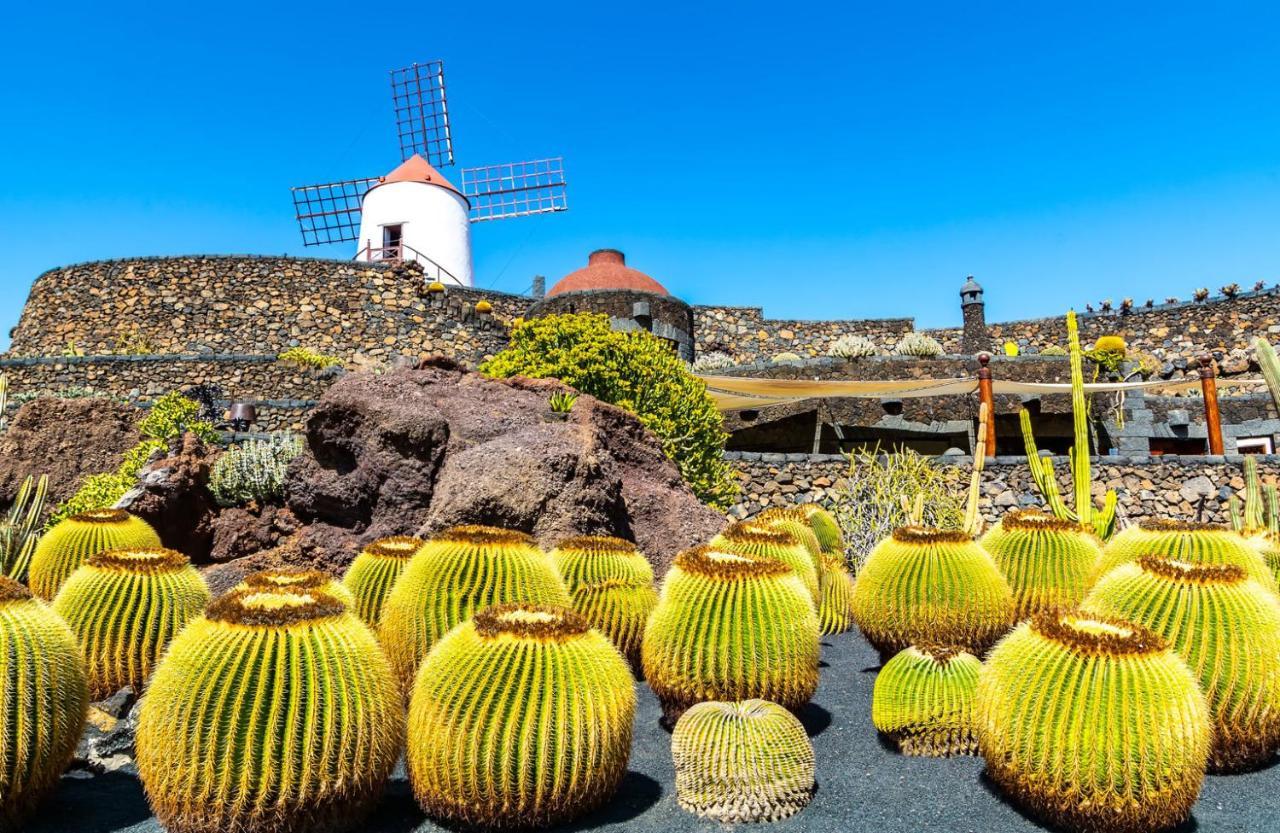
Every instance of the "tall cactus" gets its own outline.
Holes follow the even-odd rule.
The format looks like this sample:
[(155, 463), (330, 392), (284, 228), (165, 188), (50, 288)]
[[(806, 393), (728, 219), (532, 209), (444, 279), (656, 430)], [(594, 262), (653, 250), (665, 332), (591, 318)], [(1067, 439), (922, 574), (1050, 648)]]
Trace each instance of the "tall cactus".
[(7, 518), (0, 522), (0, 574), (16, 581), (25, 581), (40, 533), (43, 508), (48, 484), (48, 475), (41, 475), (39, 479), (29, 476), (22, 482), (11, 506)]
[(1280, 410), (1280, 360), (1271, 344), (1264, 338), (1259, 337), (1254, 341), (1255, 350), (1263, 375), (1277, 409)]

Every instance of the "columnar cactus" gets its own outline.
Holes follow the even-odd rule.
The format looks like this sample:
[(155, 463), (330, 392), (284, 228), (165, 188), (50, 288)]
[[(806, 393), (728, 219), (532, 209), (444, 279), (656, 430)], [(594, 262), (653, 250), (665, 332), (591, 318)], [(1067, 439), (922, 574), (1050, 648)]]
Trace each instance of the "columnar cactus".
[(1234, 772), (1252, 768), (1270, 759), (1280, 745), (1280, 601), (1236, 565), (1196, 566), (1180, 561), (1145, 555), (1136, 562), (1122, 565), (1103, 577), (1084, 601), (1085, 610), (1142, 624), (1163, 637), (1197, 676), (1207, 699), (1216, 732), (1209, 767), (1216, 772)]
[(959, 649), (934, 646), (911, 646), (897, 654), (884, 665), (875, 681), (872, 703), (872, 721), (878, 731), (892, 739), (906, 755), (938, 757), (975, 754), (977, 750), (976, 726), (973, 710), (982, 662), (973, 655)]
[(497, 604), (519, 602), (571, 606), (571, 598), (549, 557), (525, 533), (484, 526), (459, 526), (447, 530), (424, 544), (410, 562), (386, 601), (378, 633), (407, 699), (417, 670), (429, 650), (444, 634), (479, 610)]
[(1242, 567), (1248, 575), (1274, 592), (1276, 588), (1276, 580), (1261, 554), (1236, 532), (1224, 526), (1168, 520), (1145, 520), (1122, 531), (1105, 546), (1094, 570), (1093, 582), (1122, 564), (1133, 562), (1147, 554), (1179, 560), (1195, 565), (1208, 566), (1232, 564)]
[(1076, 522), (1061, 519), (1037, 509), (1010, 510), (982, 539), (981, 543), (1009, 582), (1014, 594), (1016, 616), (1019, 620), (1049, 610), (1075, 607), (1083, 599), (1093, 575), (1093, 569), (1102, 551), (1091, 529)]
[(1021, 624), (993, 650), (980, 673), (976, 704), (979, 748), (991, 777), (1011, 798), (1051, 823), (1071, 830), (1144, 833), (1177, 825), (1188, 817), (1203, 781), (1211, 740), (1209, 712), (1195, 677), (1159, 636), (1140, 625), (1083, 614), (1049, 613)]
[(679, 554), (664, 581), (657, 606), (646, 627), (642, 649), (643, 671), (669, 720), (698, 701), (715, 700), (769, 699), (789, 708), (798, 708), (811, 699), (818, 683), (819, 624), (808, 590), (787, 564), (760, 556), (724, 551), (711, 547), (698, 547)]
[(172, 833), (221, 833), (225, 831), (339, 831), (353, 826), (372, 807), (399, 756), (404, 718), (395, 679), (371, 631), (334, 596), (315, 590), (249, 590), (235, 590), (217, 599), (172, 642), (142, 699), (137, 734), (137, 764), (145, 792), (159, 821)]
[(354, 611), (369, 626), (376, 629), (380, 623), (382, 610), (392, 589), (412, 557), (425, 542), (418, 538), (406, 536), (395, 536), (376, 540), (365, 547), (349, 566), (342, 580), (343, 585), (350, 591), (355, 600)]
[(822, 596), (818, 611), (821, 633), (825, 635), (843, 633), (851, 629), (854, 624), (852, 608), (855, 585), (854, 579), (848, 571), (842, 554), (835, 555), (823, 554), (823, 571)]
[(874, 548), (857, 578), (853, 599), (853, 616), (868, 641), (886, 657), (913, 644), (956, 645), (978, 655), (1005, 633), (1014, 622), (1014, 603), (1011, 588), (987, 552), (966, 533), (918, 527), (901, 527)]
[(64, 619), (78, 638), (93, 700), (105, 699), (128, 684), (140, 692), (171, 641), (191, 619), (199, 615), (211, 599), (203, 578), (184, 555), (172, 550), (158, 548), (111, 550), (93, 555), (65, 581), (53, 604), (53, 610)]
[(609, 639), (635, 669), (640, 669), (641, 650), (645, 627), (658, 602), (658, 594), (650, 583), (636, 583), (619, 579), (606, 579), (593, 583), (579, 585), (571, 597), (573, 609)]
[(747, 521), (732, 524), (711, 540), (710, 546), (717, 550), (770, 559), (781, 562), (793, 570), (808, 592), (815, 609), (821, 600), (818, 567), (815, 554), (793, 533), (757, 522)]
[(112, 549), (143, 549), (163, 546), (158, 535), (146, 522), (119, 509), (98, 509), (72, 516), (58, 523), (42, 536), (36, 547), (29, 570), (29, 585), (35, 596), (50, 602), (56, 595), (62, 584), (90, 555)]
[(582, 617), (565, 607), (530, 604), (504, 604), (482, 610), (443, 637), (428, 654), (415, 683), (409, 713), (408, 774), (418, 801), (429, 815), (451, 824), (489, 828), (542, 827), (566, 821), (603, 803), (613, 794), (625, 772), (630, 751), (635, 704), (634, 685), (630, 671), (617, 650)]
[(318, 591), (332, 596), (349, 608), (355, 608), (355, 599), (351, 591), (343, 584), (328, 574), (318, 570), (293, 567), (278, 567), (251, 573), (245, 577), (235, 590), (282, 591)]
[(16, 830), (32, 809), (54, 789), (71, 758), (83, 731), (88, 703), (88, 688), (74, 635), (63, 621), (19, 583), (0, 576), (0, 727), (0, 830)]
[(808, 804), (816, 788), (814, 751), (802, 724), (787, 710), (771, 702), (755, 699), (736, 702), (705, 702), (694, 705), (678, 720), (672, 735), (672, 754), (676, 772), (677, 801), (686, 811), (723, 823), (777, 821), (794, 815)]
[(607, 580), (617, 580), (634, 585), (651, 585), (654, 579), (654, 572), (649, 562), (633, 543), (619, 538), (606, 536), (577, 536), (560, 541), (549, 554), (571, 595), (584, 585), (594, 584)]

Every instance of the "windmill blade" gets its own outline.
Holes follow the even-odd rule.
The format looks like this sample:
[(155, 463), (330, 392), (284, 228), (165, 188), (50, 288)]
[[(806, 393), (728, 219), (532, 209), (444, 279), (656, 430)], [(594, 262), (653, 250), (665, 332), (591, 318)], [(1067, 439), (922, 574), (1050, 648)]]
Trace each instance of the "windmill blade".
[(296, 217), (306, 246), (358, 240), (363, 196), (373, 184), (379, 183), (380, 177), (358, 179), (292, 188)]
[(567, 210), (567, 188), (562, 157), (516, 162), (462, 169), (463, 192), (471, 204), (470, 221), (477, 222), (526, 216)]
[(436, 168), (454, 164), (454, 159), (443, 72), (443, 61), (434, 60), (391, 71), (391, 83), (397, 128), (403, 161), (418, 153)]

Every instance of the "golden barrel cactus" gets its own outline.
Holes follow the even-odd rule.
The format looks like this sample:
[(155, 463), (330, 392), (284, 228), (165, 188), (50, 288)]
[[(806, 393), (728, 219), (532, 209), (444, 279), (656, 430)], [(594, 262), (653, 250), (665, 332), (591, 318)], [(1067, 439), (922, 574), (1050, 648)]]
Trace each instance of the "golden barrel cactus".
[(28, 578), (29, 587), (36, 596), (46, 601), (52, 601), (64, 581), (93, 554), (114, 549), (144, 549), (162, 547), (161, 540), (152, 527), (143, 520), (118, 509), (101, 509), (87, 512), (67, 518), (55, 525), (40, 538), (33, 555)]
[(974, 710), (981, 661), (970, 653), (954, 648), (922, 645), (909, 647), (898, 653), (883, 666), (875, 681), (872, 702), (872, 721), (877, 730), (892, 739), (905, 755), (937, 757), (974, 754), (978, 750)]
[(815, 791), (815, 753), (800, 720), (781, 706), (757, 698), (738, 702), (705, 702), (694, 705), (677, 722), (670, 741), (676, 773), (677, 802), (688, 812), (722, 823), (777, 821), (794, 815), (807, 805)]
[(635, 669), (639, 670), (642, 643), (645, 627), (658, 602), (658, 592), (648, 583), (637, 583), (620, 579), (605, 579), (593, 583), (580, 585), (571, 594), (572, 608), (586, 618), (590, 625), (607, 637)]
[(404, 716), (394, 677), (372, 633), (340, 600), (317, 590), (289, 590), (235, 590), (217, 599), (172, 642), (141, 702), (136, 741), (138, 771), (153, 811), (169, 833), (336, 831), (351, 828), (373, 806), (400, 754)]
[(631, 672), (616, 649), (582, 617), (565, 607), (533, 604), (506, 604), (485, 608), (447, 634), (431, 649), (417, 677), (409, 710), (407, 768), (416, 798), (427, 814), (451, 824), (485, 828), (542, 827), (566, 821), (603, 803), (613, 794), (627, 768), (636, 700)]
[(732, 524), (710, 541), (712, 549), (779, 561), (793, 570), (808, 592), (815, 609), (821, 600), (817, 557), (804, 542), (793, 533), (752, 520)]
[(904, 526), (874, 547), (857, 577), (853, 599), (853, 616), (865, 637), (887, 657), (913, 644), (954, 645), (979, 655), (1008, 630), (1015, 620), (1012, 590), (988, 553), (966, 533)]
[(851, 629), (854, 624), (852, 606), (855, 583), (853, 578), (846, 568), (843, 555), (823, 554), (823, 566), (822, 596), (818, 611), (821, 633), (825, 635), (843, 633)]
[(606, 536), (577, 536), (560, 541), (550, 555), (569, 593), (573, 594), (583, 585), (595, 584), (607, 580), (618, 580), (635, 585), (650, 585), (654, 580), (653, 567), (633, 543), (619, 538)]
[(412, 557), (425, 542), (421, 539), (408, 536), (394, 536), (376, 540), (365, 547), (351, 563), (343, 577), (342, 583), (354, 598), (354, 611), (370, 628), (377, 628), (381, 618), (382, 609), (392, 589)]
[(74, 635), (63, 621), (19, 583), (0, 576), (0, 728), (0, 830), (19, 830), (23, 819), (55, 788), (64, 770), (70, 762), (84, 727), (88, 703), (88, 688)]
[(845, 550), (845, 543), (841, 527), (833, 515), (818, 503), (805, 503), (799, 507), (805, 514), (811, 527), (818, 539), (820, 546), (825, 553), (843, 555)]
[(1267, 532), (1250, 539), (1250, 543), (1259, 551), (1276, 580), (1280, 583), (1280, 533)]
[(1070, 830), (1143, 833), (1175, 826), (1187, 818), (1198, 795), (1207, 765), (1212, 732), (1207, 705), (1193, 674), (1158, 635), (1137, 624), (1084, 614), (1053, 612), (1025, 621), (995, 647), (980, 673), (976, 704), (979, 748), (991, 777), (1014, 800), (1050, 823)]
[(111, 550), (93, 555), (65, 581), (53, 604), (53, 610), (65, 620), (78, 639), (89, 681), (91, 699), (105, 699), (127, 685), (140, 692), (170, 642), (210, 602), (210, 593), (202, 577), (182, 553), (163, 548)]
[(521, 602), (571, 607), (571, 598), (549, 557), (525, 533), (485, 526), (458, 526), (445, 531), (422, 546), (395, 585), (384, 607), (378, 634), (407, 699), (417, 670), (429, 650), (444, 634), (479, 610), (497, 604)]
[(318, 570), (295, 567), (278, 567), (255, 572), (246, 576), (233, 590), (280, 591), (318, 591), (334, 597), (348, 607), (355, 609), (355, 599), (351, 591), (343, 584), (327, 573)]
[(1010, 510), (980, 541), (1008, 581), (1014, 594), (1016, 619), (1022, 619), (1046, 611), (1077, 606), (1087, 592), (1101, 549), (1090, 529), (1036, 509)]
[(1216, 772), (1234, 772), (1253, 768), (1269, 760), (1280, 746), (1280, 603), (1273, 594), (1248, 577), (1238, 565), (1198, 566), (1180, 561), (1143, 555), (1137, 562), (1124, 564), (1102, 578), (1083, 603), (1087, 611), (1143, 624), (1164, 638), (1197, 676), (1208, 702), (1215, 729), (1209, 767)]
[(1277, 581), (1260, 552), (1238, 533), (1225, 526), (1169, 520), (1147, 520), (1126, 528), (1107, 543), (1094, 569), (1091, 584), (1121, 564), (1133, 562), (1145, 555), (1170, 558), (1201, 566), (1232, 564), (1243, 567), (1249, 576), (1274, 592)]
[(788, 565), (771, 559), (704, 546), (679, 553), (664, 581), (657, 606), (646, 627), (642, 649), (643, 672), (669, 720), (698, 701), (713, 700), (768, 699), (789, 708), (799, 708), (811, 699), (818, 683), (819, 625), (807, 588)]

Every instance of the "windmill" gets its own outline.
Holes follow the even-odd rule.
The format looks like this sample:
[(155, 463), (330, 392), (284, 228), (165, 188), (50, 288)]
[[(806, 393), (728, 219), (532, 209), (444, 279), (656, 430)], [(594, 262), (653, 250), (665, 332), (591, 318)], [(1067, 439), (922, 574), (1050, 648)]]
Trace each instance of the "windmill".
[(391, 71), (392, 100), (402, 159), (400, 166), (383, 175), (292, 188), (296, 217), (306, 246), (348, 242), (357, 242), (356, 260), (372, 261), (416, 261), (423, 266), (427, 279), (465, 286), (473, 286), (470, 224), (567, 210), (563, 157), (528, 160), (461, 169), (462, 189), (458, 189), (437, 170), (455, 164), (452, 131), (446, 99), (443, 61), (435, 60)]

